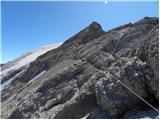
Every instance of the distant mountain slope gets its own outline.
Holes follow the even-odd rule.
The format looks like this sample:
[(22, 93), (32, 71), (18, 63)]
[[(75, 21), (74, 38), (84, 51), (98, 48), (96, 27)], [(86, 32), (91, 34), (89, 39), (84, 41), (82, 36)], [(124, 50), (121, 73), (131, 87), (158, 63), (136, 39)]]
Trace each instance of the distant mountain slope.
[[(1, 104), (2, 118), (44, 118), (48, 119), (53, 118), (112, 118), (157, 118), (159, 113), (149, 106), (143, 101), (120, 83), (120, 82), (124, 84), (134, 92), (144, 99), (158, 110), (159, 96), (159, 68), (158, 64), (159, 56), (158, 58), (159, 50), (159, 19), (154, 17), (146, 17), (135, 23), (131, 23), (118, 27), (107, 32), (105, 32), (97, 22), (94, 22), (56, 48), (40, 55), (37, 59), (30, 60), (30, 58), (25, 56), (21, 57), (7, 65), (3, 65), (3, 70), (2, 85), (3, 89), (1, 93)], [(32, 61), (29, 65), (23, 67), (19, 67), (19, 62), (21, 66), (23, 60)], [(31, 54), (27, 55), (33, 58), (35, 51)], [(14, 63), (16, 65), (18, 69), (13, 69)], [(9, 70), (12, 72), (3, 72)]]
[(60, 44), (52, 44), (54, 45), (49, 45), (43, 46), (39, 48), (31, 50), (31, 51), (26, 53), (26, 54), (23, 55), (10, 62), (9, 62), (2, 66), (1, 71), (1, 73), (0, 73), (3, 80), (3, 76), (5, 79), (5, 75), (6, 76), (13, 73), (15, 70), (18, 70), (22, 68), (23, 67), (27, 67), (27, 65), (28, 65), (38, 57), (39, 57), (39, 56), (44, 54), (50, 50), (52, 50), (58, 47)]

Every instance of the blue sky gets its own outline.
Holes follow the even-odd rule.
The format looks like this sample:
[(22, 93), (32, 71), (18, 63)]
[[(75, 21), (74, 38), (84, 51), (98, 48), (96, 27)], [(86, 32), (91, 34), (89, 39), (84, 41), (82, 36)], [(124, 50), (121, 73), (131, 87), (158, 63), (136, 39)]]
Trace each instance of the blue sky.
[(105, 5), (104, 2), (43, 2), (34, 2), (32, 1), (28, 2), (20, 1), (18, 2), (2, 2), (1, 8), (2, 36), (2, 57), (0, 62), (3, 63), (13, 59), (34, 48), (45, 45), (50, 44), (59, 43), (63, 42), (87, 26), (93, 21), (99, 22), (106, 31), (112, 28), (131, 22), (135, 22), (140, 19), (146, 16), (158, 17), (158, 2), (109, 2)]

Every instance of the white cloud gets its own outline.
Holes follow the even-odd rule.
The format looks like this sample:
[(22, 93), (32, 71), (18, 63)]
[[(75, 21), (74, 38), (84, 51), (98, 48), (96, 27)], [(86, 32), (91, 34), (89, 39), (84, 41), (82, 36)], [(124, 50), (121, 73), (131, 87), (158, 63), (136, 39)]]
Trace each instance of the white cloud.
[(107, 2), (109, 1), (105, 0), (105, 4), (109, 3)]

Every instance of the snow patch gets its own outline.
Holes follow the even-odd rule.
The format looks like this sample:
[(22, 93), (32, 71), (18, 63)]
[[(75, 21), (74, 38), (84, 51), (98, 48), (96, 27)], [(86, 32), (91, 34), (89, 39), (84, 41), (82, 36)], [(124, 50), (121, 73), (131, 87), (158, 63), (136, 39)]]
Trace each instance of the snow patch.
[(6, 80), (2, 85), (1, 83), (0, 91), (2, 91), (4, 89), (8, 88), (13, 80), (25, 71), (26, 70), (23, 70), (21, 71), (14, 76), (8, 80)]
[(0, 74), (2, 78), (3, 77), (9, 72), (12, 70), (15, 70), (20, 68), (26, 65), (27, 65), (33, 61), (38, 57), (41, 55), (42, 55), (51, 50), (56, 48), (61, 44), (52, 44), (54, 45), (50, 45), (39, 47), (41, 48), (34, 49), (18, 58), (6, 64), (4, 67), (7, 67), (3, 69), (2, 70)]
[(26, 83), (26, 86), (31, 83), (37, 79), (45, 73), (47, 72), (45, 70), (43, 71), (33, 78)]

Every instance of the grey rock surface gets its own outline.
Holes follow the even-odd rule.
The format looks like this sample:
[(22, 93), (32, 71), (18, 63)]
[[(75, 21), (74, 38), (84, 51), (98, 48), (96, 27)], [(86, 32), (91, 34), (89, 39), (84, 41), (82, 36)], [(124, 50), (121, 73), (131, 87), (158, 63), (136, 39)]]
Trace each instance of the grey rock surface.
[[(48, 119), (53, 118), (100, 118), (142, 118), (146, 117), (155, 118), (158, 116), (153, 110), (150, 106), (148, 110), (133, 110), (137, 107), (137, 103), (144, 104), (141, 100), (117, 81), (119, 80), (144, 99), (158, 109), (159, 95), (158, 91), (159, 89), (159, 72), (158, 63), (159, 59), (158, 54), (159, 47), (158, 44), (159, 40), (158, 18), (146, 17), (145, 18), (135, 23), (131, 23), (118, 27), (107, 32), (105, 32), (99, 24), (95, 22), (92, 23), (87, 27), (66, 41), (60, 46), (43, 54), (33, 61), (27, 66), (14, 71), (2, 78), (3, 83), (7, 82), (7, 79), (15, 77), (11, 82), (1, 93), (1, 104), (2, 118), (44, 118)], [(16, 76), (19, 73), (20, 75)]]

